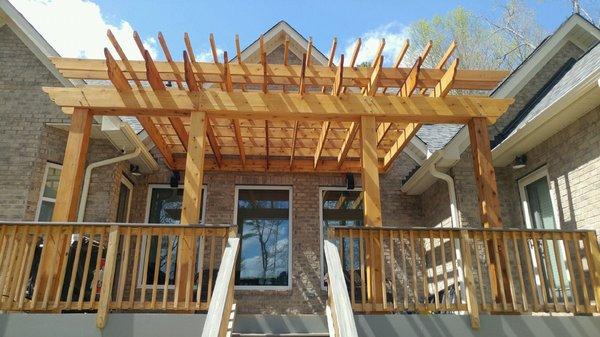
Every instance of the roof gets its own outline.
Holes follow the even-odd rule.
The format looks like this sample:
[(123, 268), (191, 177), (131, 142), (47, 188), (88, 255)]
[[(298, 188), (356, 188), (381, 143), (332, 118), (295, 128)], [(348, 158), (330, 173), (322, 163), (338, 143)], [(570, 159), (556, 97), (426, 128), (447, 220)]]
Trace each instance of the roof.
[(417, 136), (426, 144), (428, 152), (432, 153), (444, 147), (454, 136), (463, 126), (459, 124), (432, 124), (430, 125), (423, 125), (419, 131), (417, 132)]
[(537, 100), (537, 104), (533, 105), (527, 112), (519, 123), (515, 127), (511, 129), (509, 134), (506, 138), (511, 137), (514, 133), (539, 115), (560, 98), (564, 96), (568, 92), (592, 73), (600, 70), (600, 43), (591, 49), (572, 65), (568, 70), (559, 73), (560, 77), (553, 83), (551, 82), (547, 92)]

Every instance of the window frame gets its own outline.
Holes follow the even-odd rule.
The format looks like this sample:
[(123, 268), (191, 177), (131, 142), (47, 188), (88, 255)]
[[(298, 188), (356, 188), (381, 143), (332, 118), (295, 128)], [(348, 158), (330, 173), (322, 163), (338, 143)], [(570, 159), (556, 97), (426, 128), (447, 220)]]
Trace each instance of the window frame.
[(325, 269), (324, 243), (324, 233), (323, 229), (324, 225), (323, 220), (323, 193), (326, 191), (355, 191), (364, 192), (361, 186), (357, 186), (353, 189), (349, 189), (344, 186), (320, 186), (319, 189), (319, 203), (318, 207), (319, 211), (319, 223), (320, 241), (319, 239), (320, 247), (320, 284), (322, 290), (326, 291), (324, 271)]
[(559, 230), (561, 229), (561, 225), (554, 186), (549, 178), (548, 171), (546, 165), (539, 168), (518, 179), (518, 186), (521, 202), (522, 214), (526, 228), (530, 229), (534, 229), (531, 219), (531, 213), (527, 196), (526, 187), (532, 183), (542, 178), (545, 178), (548, 184), (548, 191), (550, 195), (555, 225), (555, 229)]
[[(150, 207), (152, 194), (152, 190), (156, 188), (173, 188), (168, 184), (160, 183), (162, 184), (148, 184), (148, 188), (146, 204), (146, 210), (144, 223), (148, 224), (150, 213)], [(203, 198), (201, 207), (202, 213), (202, 217), (200, 220), (200, 224), (205, 225), (206, 205), (207, 195), (207, 185), (203, 183), (202, 188), (203, 194)], [(143, 282), (144, 276), (140, 277), (136, 281), (136, 288), (140, 288), (144, 286)], [(147, 237), (144, 237), (141, 242), (140, 252), (145, 251), (145, 246), (147, 241)], [(140, 258), (138, 269), (138, 275), (143, 275), (143, 262)], [(165, 289), (164, 284), (158, 284), (156, 289)], [(168, 284), (167, 289), (175, 289), (175, 285)], [(202, 260), (197, 261), (198, 267), (201, 267)], [(184, 188), (184, 184), (179, 184), (177, 188)], [(152, 284), (146, 284), (147, 286)], [(195, 289), (198, 286), (194, 286)]]
[(130, 221), (131, 209), (133, 197), (133, 188), (134, 188), (133, 184), (127, 177), (123, 175), (120, 180), (120, 183), (124, 185), (129, 191), (128, 198), (126, 213), (126, 219), (125, 223), (129, 223)]
[(48, 174), (50, 168), (59, 169), (62, 174), (62, 166), (63, 165), (47, 161), (44, 170), (44, 174), (40, 190), (37, 206), (35, 217), (36, 221), (39, 221), (39, 218), (41, 210), (42, 203), (43, 201), (50, 202), (55, 206), (56, 202), (56, 198), (52, 198), (46, 197), (44, 195)]
[[(293, 222), (293, 186), (279, 185), (235, 185), (234, 206), (234, 212), (233, 217), (234, 225), (237, 226), (238, 222), (238, 206), (239, 190), (287, 190), (289, 198), (288, 221), (288, 279), (287, 286), (261, 286), (235, 285), (233, 289), (243, 291), (288, 291), (292, 289), (293, 256), (292, 252)], [(237, 253), (241, 255), (241, 246), (242, 242), (240, 240), (240, 251)], [(238, 263), (240, 258), (238, 255)], [(239, 264), (236, 264), (236, 269), (237, 267)]]

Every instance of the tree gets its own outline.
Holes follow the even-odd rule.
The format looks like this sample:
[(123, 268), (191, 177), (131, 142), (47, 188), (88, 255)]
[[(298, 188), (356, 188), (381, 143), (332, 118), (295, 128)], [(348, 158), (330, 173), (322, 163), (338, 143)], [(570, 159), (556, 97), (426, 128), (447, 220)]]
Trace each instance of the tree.
[(499, 20), (492, 20), (478, 16), (462, 7), (458, 7), (444, 15), (438, 15), (429, 20), (420, 20), (409, 26), (409, 36), (411, 43), (411, 55), (405, 59), (414, 60), (430, 40), (433, 44), (432, 48), (424, 63), (427, 67), (434, 67), (452, 41), (456, 42), (458, 47), (454, 55), (460, 58), (461, 67), (467, 69), (505, 69), (512, 70), (522, 62), (541, 41), (544, 35), (544, 31), (536, 21), (534, 13), (519, 0), (511, 0), (498, 8), (503, 12)]

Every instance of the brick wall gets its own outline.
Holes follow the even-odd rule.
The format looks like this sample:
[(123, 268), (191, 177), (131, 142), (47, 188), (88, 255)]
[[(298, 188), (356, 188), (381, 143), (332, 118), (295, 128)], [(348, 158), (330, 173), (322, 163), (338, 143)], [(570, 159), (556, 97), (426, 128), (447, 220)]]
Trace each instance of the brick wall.
[[(319, 212), (319, 188), (327, 186), (346, 186), (344, 174), (278, 173), (205, 172), (204, 183), (207, 187), (206, 224), (234, 224), (235, 187), (241, 185), (277, 185), (292, 186), (292, 241), (290, 246), (292, 250), (292, 289), (288, 291), (236, 291), (236, 299), (240, 313), (271, 313), (275, 314), (324, 312), (326, 294), (320, 289), (320, 235)], [(385, 226), (415, 226), (421, 221), (420, 198), (404, 195), (400, 190), (400, 179), (412, 168), (412, 160), (403, 153), (388, 173), (380, 176), (383, 219)], [(161, 168), (158, 172), (138, 179), (135, 184), (132, 211), (132, 222), (145, 221), (148, 184), (168, 184), (171, 173), (159, 158)], [(360, 175), (355, 175), (356, 185), (360, 187)]]
[[(0, 27), (0, 135), (0, 185), (2, 189), (0, 196), (0, 220), (34, 220), (47, 161), (62, 164), (67, 132), (47, 126), (46, 123), (69, 123), (69, 119), (41, 90), (41, 86), (61, 86), (61, 84), (21, 41), (7, 25)], [(85, 220), (94, 221), (113, 221), (116, 210), (112, 210), (117, 196), (115, 184), (118, 173), (114, 166), (99, 169), (93, 176), (90, 193), (89, 213)], [(90, 145), (88, 160), (91, 162), (118, 155), (117, 151), (105, 140), (93, 140)]]
[[(493, 125), (489, 127), (490, 138), (494, 137), (514, 119), (514, 118), (570, 58), (578, 59), (584, 52), (571, 42), (567, 42), (541, 69), (514, 98), (515, 102), (503, 116)], [(455, 188), (461, 224), (467, 227), (481, 227), (472, 161), (471, 149), (467, 148), (462, 154), (458, 163), (448, 172), (455, 180)], [(496, 168), (496, 176), (501, 208), (501, 216), (506, 227), (520, 227), (524, 226), (521, 210), (517, 185), (515, 180), (518, 178), (510, 167)], [(424, 215), (424, 226), (435, 226), (441, 224), (449, 224), (450, 213), (448, 204), (447, 187), (439, 182), (432, 186), (420, 196)], [(552, 150), (548, 150), (549, 155), (554, 156), (560, 154)], [(572, 149), (566, 152), (572, 153)]]

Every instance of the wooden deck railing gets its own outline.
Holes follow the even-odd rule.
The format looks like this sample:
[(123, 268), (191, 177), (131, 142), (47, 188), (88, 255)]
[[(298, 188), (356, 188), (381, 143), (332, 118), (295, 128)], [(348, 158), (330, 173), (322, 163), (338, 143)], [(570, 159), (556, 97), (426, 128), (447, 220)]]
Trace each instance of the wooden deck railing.
[[(531, 312), (565, 312), (579, 314), (600, 313), (600, 255), (596, 236), (594, 231), (499, 230), (449, 229), (350, 228), (337, 227), (332, 229), (330, 239), (336, 240), (343, 264), (352, 305), (355, 311), (364, 312), (384, 311), (393, 312), (470, 312), (473, 326), (478, 326), (478, 312), (526, 313)], [(378, 301), (369, 295), (369, 274), (370, 258), (378, 253), (383, 257), (381, 266), (372, 267), (373, 271), (381, 270), (383, 275), (381, 284), (383, 299)], [(381, 242), (380, 246), (371, 243), (377, 240)], [(380, 247), (380, 252), (373, 251), (373, 247)]]
[[(228, 226), (197, 226), (130, 224), (52, 223), (0, 223), (0, 311), (98, 311), (98, 326), (103, 328), (108, 310), (124, 311), (128, 310), (145, 311), (187, 311), (208, 310), (220, 261), (232, 228)], [(178, 252), (192, 257), (194, 268), (187, 268), (186, 276), (178, 272), (179, 266), (176, 262)], [(51, 255), (44, 251), (49, 245), (43, 245), (48, 240), (55, 240), (58, 254)], [(188, 244), (183, 247), (177, 247), (180, 237), (185, 237)], [(55, 261), (43, 261), (45, 256), (56, 256)], [(43, 274), (49, 277), (37, 277)]]

